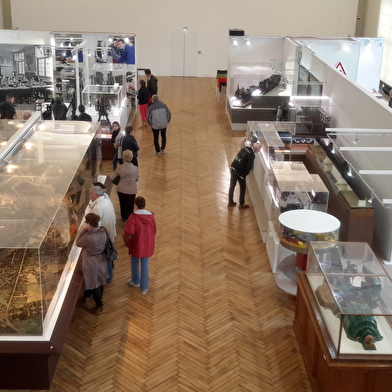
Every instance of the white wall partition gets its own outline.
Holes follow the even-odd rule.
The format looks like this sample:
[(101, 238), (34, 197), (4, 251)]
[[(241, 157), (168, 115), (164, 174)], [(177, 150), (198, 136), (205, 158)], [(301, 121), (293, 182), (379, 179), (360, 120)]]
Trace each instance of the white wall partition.
[(104, 32), (127, 31), (136, 33), (138, 41), (138, 66), (142, 68), (151, 68), (156, 75), (171, 76), (171, 33), (182, 32), (183, 27), (187, 27), (188, 32), (194, 33), (198, 35), (197, 52), (197, 76), (215, 77), (217, 69), (228, 69), (227, 31), (232, 28), (240, 28), (245, 30), (245, 34), (252, 36), (283, 36), (287, 35), (304, 36), (354, 36), (357, 11), (358, 0), (303, 0), (299, 2), (291, 1), (249, 0), (243, 4), (235, 0), (219, 1), (202, 0), (198, 1), (175, 0), (142, 2), (115, 0), (109, 2), (92, 0), (67, 0), (66, 2), (41, 0), (11, 0), (13, 28), (27, 30), (74, 31)]

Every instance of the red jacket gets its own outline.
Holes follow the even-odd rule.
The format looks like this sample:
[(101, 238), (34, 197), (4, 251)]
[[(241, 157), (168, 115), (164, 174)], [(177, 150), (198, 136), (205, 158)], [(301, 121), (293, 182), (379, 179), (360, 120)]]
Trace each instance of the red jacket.
[(124, 232), (128, 235), (133, 235), (132, 244), (129, 248), (129, 255), (140, 258), (143, 257), (150, 257), (154, 254), (155, 243), (156, 225), (155, 221), (154, 214), (142, 214), (134, 213), (130, 215), (124, 228)]

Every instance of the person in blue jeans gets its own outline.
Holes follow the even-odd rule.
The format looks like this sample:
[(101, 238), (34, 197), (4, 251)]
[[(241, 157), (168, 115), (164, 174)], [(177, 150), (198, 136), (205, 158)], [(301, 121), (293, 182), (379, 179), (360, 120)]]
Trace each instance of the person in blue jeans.
[(142, 294), (147, 294), (149, 277), (148, 274), (148, 266), (149, 258), (153, 255), (155, 247), (156, 223), (153, 213), (145, 209), (146, 203), (145, 199), (142, 197), (136, 197), (134, 203), (137, 208), (135, 212), (130, 215), (124, 228), (124, 235), (130, 241), (126, 243), (128, 247), (131, 258), (131, 272), (132, 276), (128, 283), (130, 287), (140, 287)]

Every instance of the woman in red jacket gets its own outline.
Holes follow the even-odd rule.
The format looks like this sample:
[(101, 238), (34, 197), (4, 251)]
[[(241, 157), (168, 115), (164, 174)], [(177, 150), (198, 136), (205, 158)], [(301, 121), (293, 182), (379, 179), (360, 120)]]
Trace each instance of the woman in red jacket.
[(156, 225), (155, 221), (154, 214), (145, 209), (146, 202), (143, 197), (136, 197), (134, 202), (137, 208), (135, 212), (130, 215), (124, 228), (125, 235), (131, 237), (132, 239), (129, 249), (129, 254), (131, 257), (131, 269), (132, 277), (128, 283), (131, 287), (140, 287), (142, 294), (146, 294), (148, 289), (148, 264), (149, 258), (153, 255), (155, 246)]

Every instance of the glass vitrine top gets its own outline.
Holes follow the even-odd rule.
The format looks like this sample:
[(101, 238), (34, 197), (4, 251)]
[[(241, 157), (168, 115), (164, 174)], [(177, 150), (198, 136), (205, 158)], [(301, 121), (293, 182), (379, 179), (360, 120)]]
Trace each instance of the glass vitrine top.
[(61, 123), (48, 122), (34, 125), (31, 133), (12, 148), (3, 159), (0, 166), (0, 243), (2, 248), (34, 248), (39, 247), (62, 201), (65, 197), (70, 183), (78, 169), (79, 165), (89, 146), (94, 135), (91, 124), (83, 122), (71, 122)]

